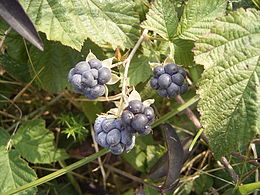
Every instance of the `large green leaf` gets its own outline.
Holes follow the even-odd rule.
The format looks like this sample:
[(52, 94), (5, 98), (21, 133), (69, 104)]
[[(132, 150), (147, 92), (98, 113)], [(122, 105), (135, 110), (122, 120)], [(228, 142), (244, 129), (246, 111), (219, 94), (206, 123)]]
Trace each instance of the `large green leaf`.
[(65, 151), (60, 149), (56, 149), (54, 146), (54, 137), (53, 133), (46, 129), (45, 128), (45, 121), (43, 120), (30, 120), (32, 121), (28, 121), (21, 125), (21, 126), (18, 130), (18, 132), (14, 135), (13, 139), (13, 143), (17, 151), (27, 160), (33, 163), (49, 163), (67, 158), (67, 155)]
[(0, 54), (0, 62), (2, 66), (3, 66), (5, 70), (19, 80), (25, 82), (29, 82), (31, 79), (28, 67), (28, 64), (21, 64), (6, 55), (2, 54)]
[(6, 147), (7, 144), (9, 139), (10, 139), (10, 136), (7, 131), (6, 131), (0, 127), (0, 149), (2, 147)]
[(184, 9), (183, 14), (180, 21), (178, 25), (177, 33), (180, 38), (185, 39), (192, 40), (196, 40), (202, 35), (209, 32), (210, 28), (214, 22), (216, 17), (222, 16), (225, 14), (226, 6), (226, 0), (189, 0), (187, 4)]
[(71, 68), (78, 62), (83, 59), (80, 54), (80, 53), (75, 50), (68, 47), (64, 46), (58, 42), (50, 41), (46, 40), (44, 36), (42, 36), (43, 41), (45, 49), (43, 52), (33, 47), (29, 50), (33, 65), (28, 62), (32, 78), (36, 74), (41, 70), (42, 70), (39, 75), (39, 79), (36, 80), (39, 85), (44, 89), (50, 92), (55, 92), (63, 89), (69, 85), (67, 78), (68, 73)]
[(140, 55), (138, 56), (133, 58), (130, 65), (128, 74), (129, 82), (130, 85), (136, 85), (141, 82), (145, 82), (152, 74), (152, 71), (150, 67), (148, 62), (148, 58), (146, 56), (142, 56)]
[(218, 158), (223, 155), (225, 155), (232, 151), (237, 150), (239, 146), (246, 144), (256, 133), (260, 133), (260, 63), (259, 59), (260, 49), (260, 12), (253, 9), (244, 10), (240, 9), (227, 16), (217, 19), (209, 34), (196, 43), (195, 53), (196, 55), (195, 60), (198, 64), (202, 64), (206, 69), (202, 76), (198, 92), (201, 99), (198, 106), (201, 116), (201, 122), (205, 130), (206, 136), (208, 137), (210, 146)]
[(173, 5), (169, 0), (158, 0), (153, 3), (152, 7), (146, 15), (147, 20), (143, 22), (141, 26), (144, 28), (151, 30), (157, 33), (165, 39), (170, 40), (172, 39), (176, 32), (177, 26), (178, 21), (177, 14)]
[(194, 42), (189, 40), (185, 40), (177, 39), (173, 41), (174, 49), (174, 59), (176, 63), (181, 65), (185, 67), (192, 66), (194, 63), (194, 55), (192, 51), (192, 49), (194, 46)]
[(129, 48), (133, 46), (135, 41), (138, 37), (138, 25), (139, 21), (137, 13), (134, 12), (134, 3), (122, 0), (112, 0), (108, 1), (98, 0), (83, 0), (85, 1), (77, 0), (72, 1), (62, 0), (44, 0), (38, 1), (22, 0), (20, 1), (39, 31), (46, 33), (49, 40), (59, 40), (62, 44), (70, 46), (80, 51), (81, 48), (85, 39), (89, 38), (96, 43), (100, 45), (105, 45), (110, 44), (114, 49), (118, 46), (125, 48)]
[[(14, 189), (18, 187), (36, 180), (37, 176), (33, 169), (30, 168), (26, 162), (22, 159), (20, 157), (18, 152), (14, 150), (7, 151), (3, 150), (0, 150), (0, 168), (1, 172), (0, 183), (0, 192), (1, 194), (10, 190)], [(36, 193), (37, 192), (37, 188), (30, 188), (30, 189), (17, 193), (19, 195), (31, 195)]]

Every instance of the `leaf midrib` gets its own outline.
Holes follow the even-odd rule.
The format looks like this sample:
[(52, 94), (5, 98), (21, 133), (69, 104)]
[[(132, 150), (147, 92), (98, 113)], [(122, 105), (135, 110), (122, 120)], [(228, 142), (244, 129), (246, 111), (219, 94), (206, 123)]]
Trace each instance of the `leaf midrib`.
[[(232, 40), (228, 40), (228, 41), (220, 45), (216, 46), (213, 45), (208, 43), (203, 43), (203, 44), (212, 46), (213, 48), (210, 50), (199, 55), (206, 55), (211, 52), (217, 49), (226, 45), (227, 44), (238, 41), (240, 39), (242, 39), (248, 36), (249, 37), (252, 35), (256, 34), (260, 34), (259, 32), (254, 32), (256, 33), (252, 33), (244, 35), (243, 36)], [(220, 34), (214, 33), (210, 33), (213, 34), (218, 35)], [(213, 64), (209, 64), (209, 67), (213, 66), (211, 65)], [(197, 57), (196, 55), (195, 58)]]
[(11, 173), (12, 182), (12, 186), (17, 186), (15, 184), (16, 182), (15, 181), (13, 172), (11, 167), (9, 155), (11, 153), (8, 153), (12, 151), (6, 151), (7, 153), (7, 159), (8, 163), (7, 163), (10, 171)]
[[(118, 23), (115, 23), (109, 15), (106, 15), (108, 14), (104, 11), (97, 5), (91, 0), (88, 0), (92, 2), (92, 4), (96, 6), (96, 8), (108, 18), (109, 18), (110, 21), (113, 21), (111, 22), (117, 25), (115, 26), (117, 26), (120, 31), (120, 34), (123, 34), (121, 33), (126, 34), (124, 32), (119, 25), (116, 24)], [(129, 42), (129, 38), (130, 37), (126, 36), (128, 42)], [(94, 22), (95, 26), (96, 28), (96, 25)], [(131, 43), (131, 40), (130, 41)]]
[[(208, 14), (204, 15), (204, 17), (200, 17), (202, 18), (191, 23), (191, 25), (182, 32), (179, 34), (177, 34), (177, 36), (181, 36), (183, 35), (188, 31), (194, 26), (194, 24), (198, 23), (203, 22), (206, 17), (208, 19), (213, 17), (211, 15), (216, 12), (217, 12), (218, 9), (216, 9), (214, 10)], [(227, 3), (224, 1), (223, 2), (219, 7), (221, 7), (225, 4)], [(209, 22), (208, 20), (207, 22)], [(181, 23), (180, 24), (181, 26)]]
[[(247, 92), (246, 88), (247, 89), (250, 82), (252, 78), (252, 77), (256, 71), (256, 70), (258, 66), (258, 62), (257, 61), (255, 68), (252, 72), (248, 80), (248, 82), (246, 86), (245, 87), (240, 99), (237, 104), (235, 108), (234, 107), (234, 111), (233, 111), (231, 116), (227, 125), (227, 127), (229, 127), (231, 120), (230, 119), (234, 118), (232, 117), (237, 109), (238, 107), (238, 106), (243, 98), (243, 95), (244, 97), (246, 90)], [(227, 128), (226, 129), (227, 131)]]

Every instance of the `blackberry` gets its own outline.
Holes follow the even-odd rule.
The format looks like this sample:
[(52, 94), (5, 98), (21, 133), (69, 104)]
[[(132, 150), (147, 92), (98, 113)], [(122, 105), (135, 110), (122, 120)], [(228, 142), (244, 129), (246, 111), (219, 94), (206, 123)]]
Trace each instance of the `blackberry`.
[(183, 68), (179, 67), (176, 64), (170, 63), (164, 66), (156, 66), (153, 70), (153, 76), (150, 81), (150, 85), (153, 89), (157, 90), (158, 94), (163, 97), (173, 98), (180, 94), (184, 93), (188, 90), (188, 86), (185, 80), (187, 73)]
[(134, 100), (130, 101), (128, 106), (123, 112), (121, 118), (122, 118), (122, 122), (126, 129), (129, 131), (136, 133), (138, 133), (142, 135), (146, 135), (151, 132), (151, 128), (150, 126), (154, 120), (155, 116), (154, 112), (152, 107), (149, 106), (145, 107), (141, 101), (137, 100)]
[(76, 92), (79, 93), (83, 94), (89, 99), (96, 99), (101, 96), (105, 94), (105, 89), (104, 84), (106, 84), (111, 78), (111, 72), (108, 68), (104, 67), (103, 66), (100, 60), (96, 59), (92, 59), (87, 62), (88, 61), (82, 61), (76, 64), (75, 67), (70, 70), (68, 74), (68, 80), (71, 84)]
[(95, 137), (96, 140), (99, 145), (107, 149), (111, 150), (112, 153), (118, 155), (133, 148), (135, 144), (135, 137), (134, 133), (130, 130), (123, 126), (123, 123), (121, 118), (113, 119), (108, 119), (100, 117), (98, 117), (95, 121), (94, 125)]

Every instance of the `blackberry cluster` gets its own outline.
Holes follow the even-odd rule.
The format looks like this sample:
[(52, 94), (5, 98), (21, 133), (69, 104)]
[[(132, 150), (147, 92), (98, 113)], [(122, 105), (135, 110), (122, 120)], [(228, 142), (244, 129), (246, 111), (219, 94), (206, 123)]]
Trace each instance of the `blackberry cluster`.
[(68, 80), (72, 85), (76, 92), (79, 93), (83, 94), (89, 99), (96, 99), (100, 96), (101, 96), (105, 93), (105, 89), (104, 84), (106, 84), (111, 78), (111, 71), (107, 68), (102, 66), (102, 64), (100, 60), (96, 59), (92, 59), (87, 62), (88, 61), (82, 61), (76, 64), (75, 67), (70, 70), (68, 76)]
[(141, 101), (137, 100), (133, 100), (131, 101), (130, 101), (128, 106), (123, 112), (121, 117), (122, 119), (123, 126), (134, 133), (136, 133), (136, 132), (142, 135), (146, 135), (150, 133), (152, 130), (150, 125), (153, 123), (155, 116), (153, 108), (149, 106), (147, 107), (145, 107)]
[(182, 68), (177, 66), (176, 64), (171, 63), (164, 66), (156, 66), (153, 70), (153, 76), (150, 81), (150, 86), (158, 92), (160, 96), (164, 97), (173, 98), (180, 94), (184, 93), (188, 90), (188, 86), (186, 82), (185, 84), (185, 79), (187, 75), (186, 71)]
[(118, 155), (125, 151), (131, 150), (134, 147), (135, 143), (135, 135), (130, 131), (123, 126), (122, 120), (121, 118), (113, 119), (109, 119), (100, 117), (96, 119), (94, 126), (95, 134), (95, 138), (98, 144), (103, 147), (107, 149), (111, 150), (112, 153)]

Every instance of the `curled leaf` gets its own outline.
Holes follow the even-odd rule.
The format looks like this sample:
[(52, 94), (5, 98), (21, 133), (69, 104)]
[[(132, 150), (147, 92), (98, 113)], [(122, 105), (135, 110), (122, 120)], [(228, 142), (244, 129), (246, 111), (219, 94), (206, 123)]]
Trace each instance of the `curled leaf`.
[(153, 99), (148, 99), (143, 102), (144, 107), (148, 107), (154, 103), (156, 101)]
[(128, 100), (129, 102), (133, 100), (137, 100), (141, 101), (141, 97), (139, 93), (134, 89), (133, 90), (130, 94)]
[(168, 153), (168, 170), (167, 174), (166, 179), (163, 185), (163, 189), (167, 191), (172, 189), (173, 188), (178, 184), (178, 180), (182, 166), (183, 166), (184, 158), (184, 153), (182, 145), (180, 140), (177, 134), (172, 126), (166, 123), (162, 126), (164, 127), (164, 132), (167, 146), (168, 150), (167, 155)]
[(97, 57), (90, 51), (92, 50), (90, 50), (86, 58), (86, 61), (89, 61), (91, 59), (97, 59)]
[(116, 74), (112, 73), (111, 76), (111, 78), (108, 83), (105, 84), (110, 85), (112, 85), (116, 83), (120, 80), (120, 76), (119, 78)]

